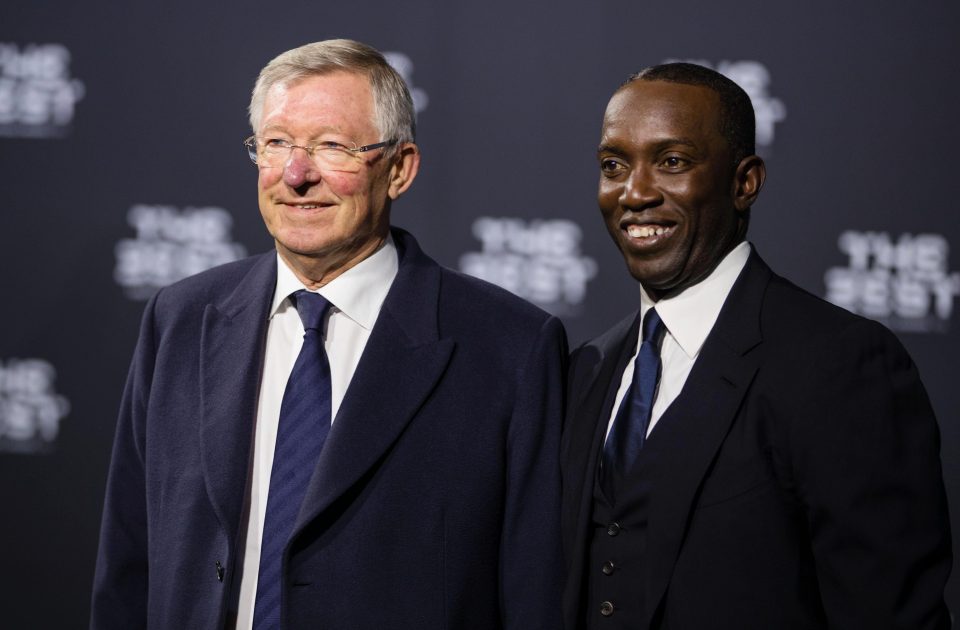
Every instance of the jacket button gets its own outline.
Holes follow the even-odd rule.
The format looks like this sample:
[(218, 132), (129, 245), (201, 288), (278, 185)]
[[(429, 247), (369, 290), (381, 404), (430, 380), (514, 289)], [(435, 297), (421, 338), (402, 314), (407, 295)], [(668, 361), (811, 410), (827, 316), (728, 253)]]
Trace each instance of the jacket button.
[(222, 582), (224, 575), (224, 569), (220, 561), (216, 561), (215, 566), (216, 566), (216, 570), (218, 581)]
[(609, 601), (603, 601), (600, 606), (600, 612), (602, 616), (608, 617), (612, 615), (614, 611), (614, 605)]
[(616, 567), (612, 561), (605, 561), (602, 566), (602, 570), (603, 574), (608, 575), (608, 576), (612, 574), (616, 568)]
[(618, 535), (622, 529), (619, 523), (613, 522), (608, 525), (607, 534), (612, 537)]

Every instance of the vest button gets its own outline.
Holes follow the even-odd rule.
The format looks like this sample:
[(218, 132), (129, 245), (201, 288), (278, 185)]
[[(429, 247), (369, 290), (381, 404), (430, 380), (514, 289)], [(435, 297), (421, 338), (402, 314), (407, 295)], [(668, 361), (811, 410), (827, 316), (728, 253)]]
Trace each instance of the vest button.
[(610, 576), (614, 571), (616, 567), (612, 561), (605, 561), (602, 566), (602, 570), (603, 574)]
[(607, 534), (612, 537), (618, 535), (622, 528), (618, 522), (613, 522), (608, 525)]
[(600, 606), (600, 612), (602, 616), (608, 617), (612, 615), (614, 611), (614, 605), (609, 601), (603, 601)]

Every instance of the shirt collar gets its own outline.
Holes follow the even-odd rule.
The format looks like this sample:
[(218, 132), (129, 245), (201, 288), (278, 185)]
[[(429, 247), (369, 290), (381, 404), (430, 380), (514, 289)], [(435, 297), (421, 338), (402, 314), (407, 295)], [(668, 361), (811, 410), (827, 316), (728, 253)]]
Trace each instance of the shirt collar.
[[(371, 255), (316, 291), (329, 301), (336, 309), (365, 329), (371, 330), (398, 270), (398, 254), (392, 235), (388, 235), (382, 246)], [(271, 318), (283, 307), (289, 304), (288, 297), (296, 291), (306, 289), (303, 285), (278, 254), (277, 283), (270, 313)]]
[(641, 315), (645, 316), (648, 309), (655, 306), (668, 331), (689, 358), (695, 359), (712, 328), (729, 293), (749, 258), (751, 246), (744, 240), (726, 255), (708, 277), (671, 298), (662, 299), (654, 304), (641, 285)]

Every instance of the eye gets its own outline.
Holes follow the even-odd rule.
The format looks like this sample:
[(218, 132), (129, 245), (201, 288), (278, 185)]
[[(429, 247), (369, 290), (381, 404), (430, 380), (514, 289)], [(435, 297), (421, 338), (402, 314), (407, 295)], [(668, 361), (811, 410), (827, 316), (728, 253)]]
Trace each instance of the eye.
[(681, 156), (671, 155), (665, 157), (660, 164), (670, 170), (681, 170), (689, 165), (689, 161)]
[(315, 146), (319, 149), (323, 150), (346, 151), (351, 150), (346, 145), (340, 142), (333, 140), (320, 140)]
[(624, 170), (626, 167), (622, 163), (615, 159), (611, 158), (600, 158), (600, 169), (603, 174), (607, 176), (613, 176)]
[(263, 145), (266, 149), (285, 149), (291, 147), (291, 143), (285, 139), (277, 138), (266, 138), (262, 139)]

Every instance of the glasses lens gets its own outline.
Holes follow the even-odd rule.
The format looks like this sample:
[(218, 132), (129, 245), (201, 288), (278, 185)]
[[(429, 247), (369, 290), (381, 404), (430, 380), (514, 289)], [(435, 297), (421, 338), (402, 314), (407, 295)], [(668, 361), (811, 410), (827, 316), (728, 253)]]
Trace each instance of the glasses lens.
[(244, 142), (250, 159), (260, 167), (281, 168), (286, 165), (294, 149), (305, 149), (319, 170), (354, 173), (361, 171), (364, 158), (343, 146), (316, 146), (309, 148), (283, 141), (271, 140), (265, 141), (261, 139), (251, 138)]
[(360, 170), (362, 163), (360, 158), (352, 152), (344, 148), (336, 147), (317, 147), (314, 151), (314, 161), (321, 170), (356, 173)]
[(289, 157), (293, 147), (288, 143), (274, 141), (264, 142), (261, 141), (259, 148), (259, 165), (269, 167), (280, 167), (284, 165)]
[(251, 161), (255, 164), (257, 163), (257, 152), (256, 141), (252, 138), (251, 138), (244, 141), (244, 145), (248, 155)]

